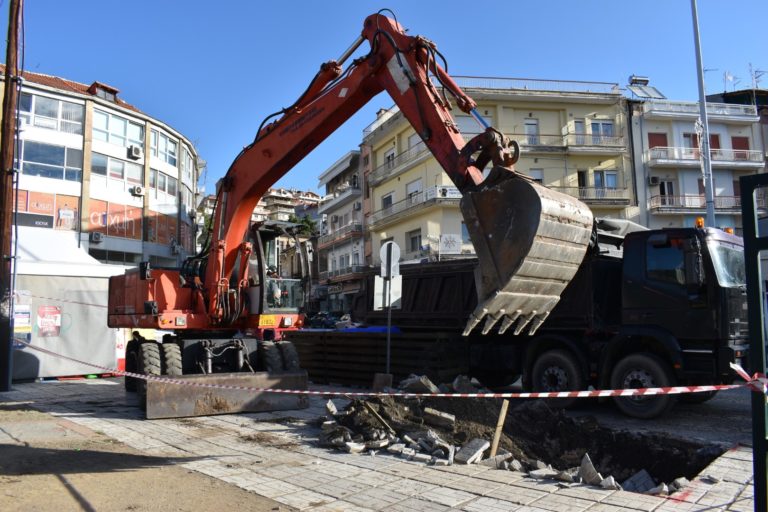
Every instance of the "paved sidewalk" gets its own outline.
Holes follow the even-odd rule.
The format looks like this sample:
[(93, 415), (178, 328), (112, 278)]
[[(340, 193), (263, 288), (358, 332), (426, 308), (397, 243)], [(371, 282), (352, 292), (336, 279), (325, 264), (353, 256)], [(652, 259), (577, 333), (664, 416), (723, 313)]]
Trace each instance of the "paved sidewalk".
[[(608, 512), (622, 510), (655, 511), (753, 511), (752, 458), (751, 448), (738, 447), (725, 453), (701, 473), (720, 481), (696, 478), (684, 491), (668, 499), (582, 485), (564, 489), (552, 482), (535, 480), (516, 472), (492, 469), (480, 465), (432, 467), (398, 458), (382, 451), (375, 455), (353, 455), (317, 447), (318, 428), (313, 421), (325, 414), (324, 399), (312, 396), (309, 409), (273, 413), (259, 413), (166, 420), (143, 420), (133, 395), (124, 393), (121, 379), (92, 380), (15, 384), (12, 392), (0, 393), (0, 401), (26, 401), (35, 408), (105, 434), (148, 455), (188, 459), (182, 466), (301, 510), (358, 512), (372, 511), (425, 512), (453, 510), (472, 512), (518, 511), (523, 512)], [(340, 409), (346, 404), (345, 399), (333, 399)], [(7, 442), (0, 432), (0, 444)]]

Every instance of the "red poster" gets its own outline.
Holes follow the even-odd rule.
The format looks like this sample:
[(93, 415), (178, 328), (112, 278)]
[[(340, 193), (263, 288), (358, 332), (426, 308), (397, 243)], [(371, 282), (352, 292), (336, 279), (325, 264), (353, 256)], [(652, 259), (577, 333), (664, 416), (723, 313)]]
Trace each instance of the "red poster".
[(76, 230), (79, 222), (79, 211), (78, 207), (79, 203), (79, 197), (71, 196), (57, 194), (55, 207), (56, 211), (55, 228), (65, 230)]
[(18, 190), (18, 202), (16, 198), (16, 194), (15, 193), (13, 199), (14, 203), (14, 207), (17, 212), (28, 212), (28, 191), (24, 190)]
[(43, 337), (54, 337), (59, 336), (62, 316), (60, 307), (56, 306), (39, 306), (37, 312), (37, 320), (38, 336)]
[(101, 200), (91, 199), (89, 203), (88, 230), (90, 232), (100, 232), (106, 235), (107, 231), (107, 203)]
[(54, 216), (54, 195), (52, 194), (30, 191), (29, 196), (28, 211), (31, 213)]

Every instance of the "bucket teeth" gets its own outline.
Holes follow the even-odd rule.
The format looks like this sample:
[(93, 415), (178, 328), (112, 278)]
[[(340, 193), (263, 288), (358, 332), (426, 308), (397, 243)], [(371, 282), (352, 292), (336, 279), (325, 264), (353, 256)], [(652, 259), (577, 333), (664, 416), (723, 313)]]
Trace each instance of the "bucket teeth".
[(466, 325), (463, 335), (467, 335), (485, 318), (481, 334), (489, 334), (498, 323), (498, 332), (503, 333), (513, 326), (515, 336), (524, 332), (532, 335), (542, 325), (558, 302), (563, 291), (579, 269), (590, 241), (593, 224), (592, 212), (582, 203), (573, 197), (552, 190), (516, 176), (503, 168), (497, 168), (493, 182), (464, 193), (461, 203), (461, 209), (479, 261), (475, 276), (478, 299), (478, 304)]

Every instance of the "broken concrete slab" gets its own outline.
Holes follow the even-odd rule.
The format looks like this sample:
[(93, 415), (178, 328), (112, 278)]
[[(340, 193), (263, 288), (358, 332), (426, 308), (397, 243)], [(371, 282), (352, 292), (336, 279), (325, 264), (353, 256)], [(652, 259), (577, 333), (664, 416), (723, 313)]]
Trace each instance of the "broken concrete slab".
[(644, 493), (645, 494), (659, 496), (665, 496), (669, 495), (669, 488), (665, 483), (661, 483), (661, 484), (655, 487)]
[(446, 466), (450, 465), (450, 462), (446, 459), (439, 458), (435, 458), (433, 464), (436, 466)]
[(648, 472), (643, 468), (621, 484), (623, 490), (638, 493), (644, 493), (654, 488), (656, 484)]
[(432, 461), (433, 458), (431, 454), (417, 453), (411, 458), (415, 461), (427, 463)]
[(463, 375), (459, 375), (453, 380), (452, 385), (453, 390), (457, 393), (469, 394), (478, 393), (478, 388), (471, 383), (469, 377)]
[(474, 438), (464, 445), (455, 455), (455, 462), (463, 464), (471, 464), (478, 460), (482, 455), (484, 451), (490, 447), (490, 442), (484, 439), (478, 438)]
[(423, 375), (420, 376), (412, 375), (400, 382), (399, 389), (414, 393), (439, 393), (439, 389), (427, 376)]
[(397, 443), (395, 444), (391, 444), (391, 445), (387, 447), (387, 451), (391, 453), (398, 454), (402, 453), (402, 451), (407, 447), (403, 444), (401, 443)]
[(331, 417), (335, 416), (338, 414), (338, 410), (334, 403), (330, 399), (325, 403), (326, 410)]
[(496, 469), (501, 469), (506, 462), (507, 467), (509, 465), (507, 461), (514, 456), (510, 453), (505, 454), (500, 454), (483, 460), (478, 463), (482, 465), (490, 467)]
[(380, 449), (388, 446), (389, 442), (387, 439), (378, 439), (380, 440), (375, 440), (367, 441), (365, 444), (366, 449)]
[(598, 486), (602, 482), (603, 478), (595, 468), (588, 454), (586, 452), (582, 459), (581, 465), (579, 469), (579, 476), (585, 484)]
[(524, 467), (520, 461), (516, 459), (512, 459), (509, 464), (509, 469), (513, 471), (522, 472), (524, 471)]
[(455, 415), (436, 410), (426, 406), (423, 411), (423, 419), (425, 423), (434, 426), (452, 430), (454, 429), (456, 420)]
[(362, 443), (350, 442), (346, 442), (348, 443), (345, 443), (346, 448), (349, 453), (360, 453), (366, 449), (366, 445)]
[(690, 482), (687, 478), (683, 477), (679, 477), (674, 480), (669, 486), (671, 492), (677, 492), (681, 490), (690, 484)]
[(551, 468), (541, 468), (543, 469), (538, 469), (530, 471), (529, 474), (530, 477), (536, 479), (554, 479), (560, 472)]
[(616, 482), (613, 476), (608, 476), (601, 481), (600, 485), (603, 489), (612, 490), (622, 490), (621, 486)]

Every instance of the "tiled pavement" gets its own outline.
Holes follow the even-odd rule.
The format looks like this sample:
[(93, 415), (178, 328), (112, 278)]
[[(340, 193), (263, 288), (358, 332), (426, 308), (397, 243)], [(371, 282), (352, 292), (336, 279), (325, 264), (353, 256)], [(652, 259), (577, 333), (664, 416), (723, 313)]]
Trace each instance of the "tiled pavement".
[[(309, 409), (274, 413), (259, 413), (167, 420), (144, 420), (135, 404), (135, 397), (123, 391), (122, 380), (100, 379), (77, 381), (16, 384), (13, 391), (0, 394), (0, 401), (24, 401), (41, 410), (102, 433), (149, 455), (179, 458), (182, 466), (302, 510), (358, 512), (373, 511), (425, 512), (453, 510), (472, 512), (518, 511), (523, 512), (607, 512), (626, 510), (663, 512), (714, 511), (752, 511), (753, 505), (751, 449), (740, 447), (725, 453), (701, 473), (721, 480), (694, 479), (689, 487), (669, 499), (585, 486), (562, 488), (553, 483), (533, 480), (520, 473), (491, 469), (480, 465), (432, 467), (394, 457), (383, 451), (374, 456), (346, 454), (316, 447), (319, 430), (312, 421), (325, 414), (324, 399), (312, 397)], [(341, 409), (346, 400), (333, 399)], [(0, 443), (9, 442), (0, 433)]]

